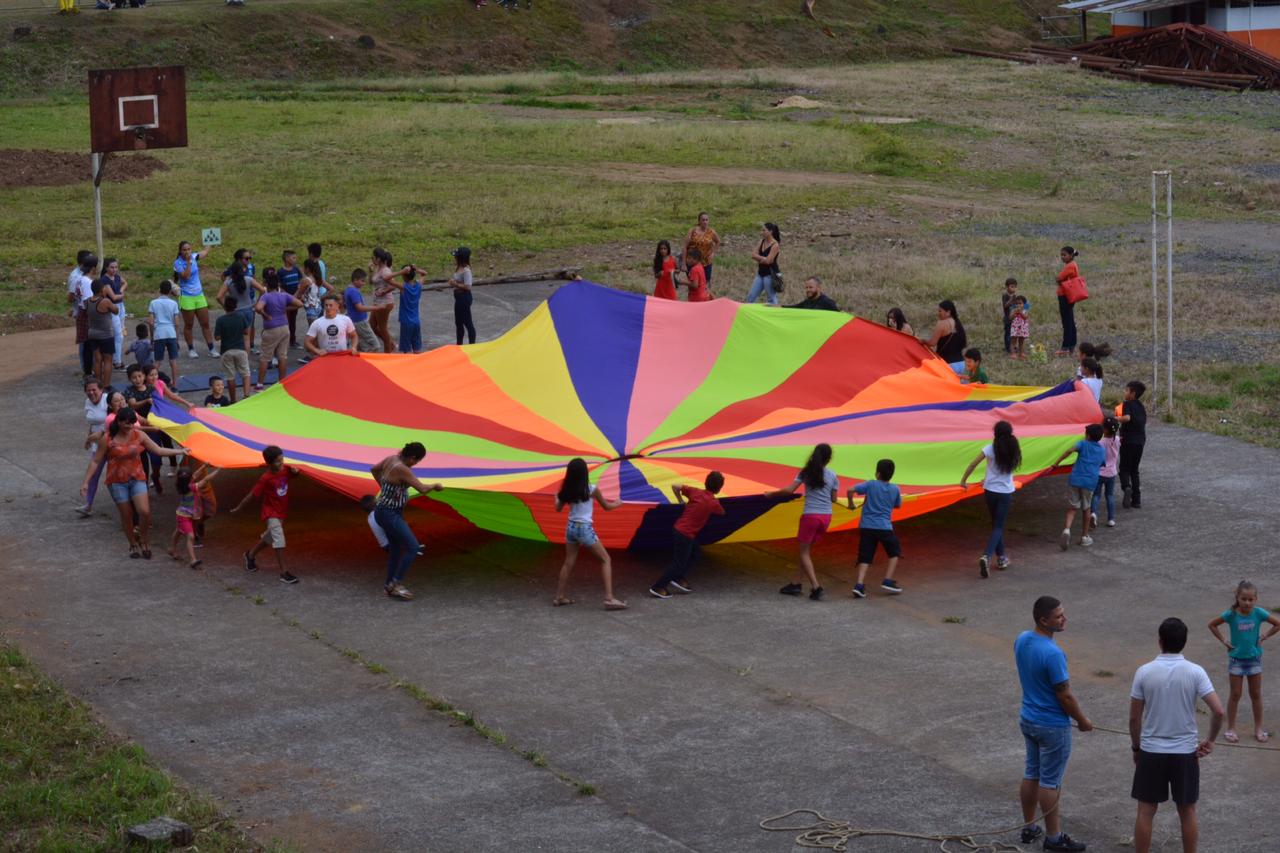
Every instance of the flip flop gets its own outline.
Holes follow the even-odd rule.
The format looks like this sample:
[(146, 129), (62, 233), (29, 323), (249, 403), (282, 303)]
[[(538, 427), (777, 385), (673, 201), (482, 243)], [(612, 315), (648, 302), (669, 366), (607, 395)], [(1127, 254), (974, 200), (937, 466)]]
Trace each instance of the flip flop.
[(143, 558), (148, 560), (152, 559), (152, 553), (148, 545), (141, 548), (141, 553)]
[(1228, 730), (1223, 737), (1225, 742), (1231, 744), (1236, 744), (1239, 742), (1239, 738), (1237, 734), (1234, 730)]
[(190, 563), (190, 568), (194, 570), (199, 570), (202, 565), (202, 560), (198, 559)]
[(561, 597), (553, 599), (553, 606), (559, 607), (574, 604), (574, 599), (565, 597)]
[(604, 602), (604, 609), (611, 611), (618, 611), (628, 609), (628, 605), (624, 602), (616, 599), (609, 599)]
[(141, 555), (139, 550), (137, 546), (133, 545), (130, 549), (129, 554), (129, 558), (134, 559), (138, 559)]
[(1263, 731), (1255, 735), (1256, 739), (1259, 743), (1267, 743), (1269, 740), (1269, 732)]

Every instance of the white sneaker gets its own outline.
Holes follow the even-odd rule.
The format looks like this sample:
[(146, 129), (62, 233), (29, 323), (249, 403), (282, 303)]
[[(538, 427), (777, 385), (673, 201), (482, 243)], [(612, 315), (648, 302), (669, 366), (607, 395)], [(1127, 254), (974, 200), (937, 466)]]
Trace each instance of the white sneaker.
[(1068, 550), (1070, 545), (1071, 533), (1070, 529), (1063, 529), (1060, 539), (1060, 546), (1063, 551)]
[(197, 351), (193, 348), (189, 348), (188, 357), (193, 359), (198, 357)]
[(1116, 523), (1114, 519), (1109, 519), (1106, 524), (1107, 527), (1115, 527)]
[(1096, 513), (1090, 512), (1090, 521), (1091, 527), (1096, 528), (1098, 525), (1098, 519)]
[(1079, 544), (1086, 547), (1091, 546), (1094, 544), (1092, 537), (1088, 536), (1083, 536), (1081, 539)]
[[(221, 355), (217, 347), (212, 347), (209, 351), (209, 357), (213, 358), (217, 358)], [(1096, 518), (1095, 521), (1096, 524)]]

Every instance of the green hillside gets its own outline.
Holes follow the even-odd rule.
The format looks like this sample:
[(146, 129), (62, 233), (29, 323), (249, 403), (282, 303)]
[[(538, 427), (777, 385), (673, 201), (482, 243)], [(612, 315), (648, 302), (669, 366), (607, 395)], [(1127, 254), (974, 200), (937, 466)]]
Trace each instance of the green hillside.
[(51, 12), (14, 10), (42, 0), (0, 0), (7, 38), (0, 42), (0, 97), (18, 97), (79, 90), (87, 67), (186, 64), (194, 81), (253, 79), (325, 80), (338, 78), (516, 70), (641, 71), (711, 67), (799, 66), (942, 55), (952, 43), (1016, 43), (1035, 31), (1020, 0), (817, 0), (815, 21), (803, 15), (800, 0), (535, 0), (533, 10), (509, 13), (492, 3), (479, 11), (467, 0), (251, 0), (242, 8), (227, 7), (219, 0), (164, 0), (144, 10), (93, 11), (92, 0), (81, 0), (83, 13), (69, 18)]

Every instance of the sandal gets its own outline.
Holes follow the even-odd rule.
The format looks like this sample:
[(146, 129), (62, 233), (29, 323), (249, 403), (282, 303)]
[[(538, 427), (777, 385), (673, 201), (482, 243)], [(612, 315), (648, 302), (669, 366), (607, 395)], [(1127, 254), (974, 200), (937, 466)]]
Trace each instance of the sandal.
[(141, 546), (141, 553), (143, 558), (148, 560), (152, 559), (152, 553), (148, 545)]
[(130, 545), (129, 558), (133, 559), (137, 559), (141, 556), (139, 548), (136, 544)]
[(559, 607), (574, 604), (574, 599), (566, 597), (558, 597), (553, 600), (553, 606)]
[(1264, 730), (1255, 734), (1255, 739), (1260, 743), (1266, 744), (1265, 743), (1269, 742), (1269, 733)]
[(628, 609), (627, 603), (615, 598), (604, 600), (604, 609), (611, 611), (616, 611)]
[(1239, 738), (1237, 734), (1234, 730), (1228, 730), (1223, 736), (1224, 742), (1231, 744), (1236, 744), (1239, 742)]
[(193, 570), (199, 570), (202, 565), (202, 560), (197, 559), (197, 560), (191, 562), (189, 567)]

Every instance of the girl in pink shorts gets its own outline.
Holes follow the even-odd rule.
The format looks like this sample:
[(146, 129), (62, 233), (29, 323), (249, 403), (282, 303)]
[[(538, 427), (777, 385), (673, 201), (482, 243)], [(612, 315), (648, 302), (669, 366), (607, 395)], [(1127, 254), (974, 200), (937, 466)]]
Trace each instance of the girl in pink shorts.
[(832, 448), (826, 443), (816, 445), (804, 467), (788, 487), (764, 493), (769, 498), (788, 498), (804, 485), (804, 506), (798, 527), (799, 553), (796, 580), (783, 586), (779, 591), (783, 595), (799, 596), (803, 591), (803, 582), (806, 577), (811, 586), (810, 599), (814, 601), (823, 599), (824, 589), (818, 582), (811, 557), (811, 547), (819, 541), (831, 522), (833, 502), (838, 495), (839, 479), (827, 466), (832, 460)]

